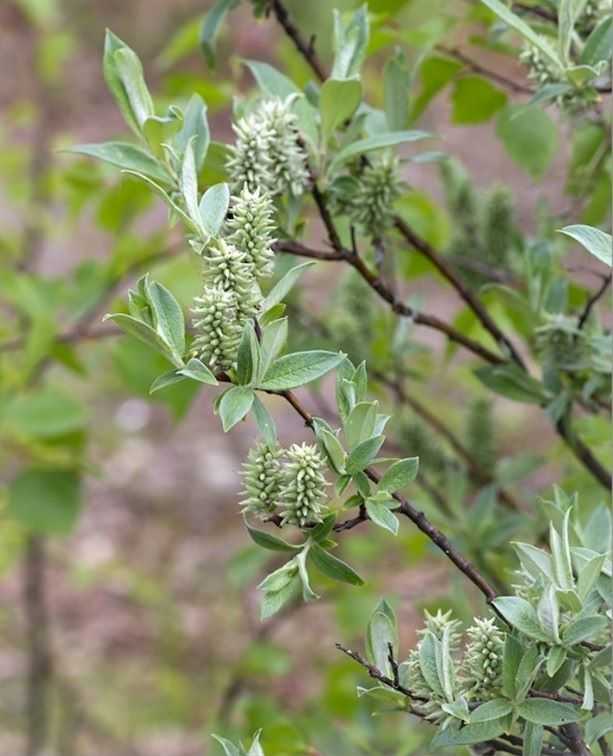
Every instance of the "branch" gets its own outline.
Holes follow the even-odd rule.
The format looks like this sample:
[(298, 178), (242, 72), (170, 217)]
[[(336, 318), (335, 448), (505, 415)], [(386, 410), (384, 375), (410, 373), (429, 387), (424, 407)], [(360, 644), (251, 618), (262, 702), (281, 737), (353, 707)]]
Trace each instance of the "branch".
[(292, 41), (297, 49), (316, 75), (317, 79), (323, 82), (326, 78), (326, 74), (323, 66), (315, 53), (312, 42), (307, 43), (303, 38), (300, 32), (291, 20), (286, 9), (280, 0), (271, 0), (270, 8), (277, 21), (282, 27), (287, 35)]
[(602, 296), (604, 295), (612, 280), (612, 274), (608, 274), (608, 276), (604, 277), (601, 285), (589, 298), (582, 312), (578, 322), (578, 329), (581, 330), (587, 321), (592, 310)]
[(492, 80), (512, 91), (519, 94), (533, 95), (534, 91), (525, 85), (514, 81), (494, 71), (489, 70), (477, 62), (468, 57), (465, 53), (456, 48), (452, 48), (442, 45), (438, 45), (436, 49), (445, 54), (457, 60), (474, 72)]

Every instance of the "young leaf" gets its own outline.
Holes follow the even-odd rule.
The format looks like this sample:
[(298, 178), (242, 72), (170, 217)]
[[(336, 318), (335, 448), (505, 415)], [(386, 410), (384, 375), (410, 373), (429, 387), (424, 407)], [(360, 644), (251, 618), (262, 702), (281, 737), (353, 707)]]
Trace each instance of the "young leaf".
[(238, 747), (234, 745), (231, 741), (215, 734), (212, 734), (211, 737), (219, 743), (223, 749), (224, 753), (224, 756), (242, 756), (241, 751)]
[(378, 485), (379, 490), (384, 491), (395, 492), (405, 487), (416, 478), (419, 464), (419, 457), (413, 457), (396, 461), (387, 469)]
[(285, 100), (292, 95), (302, 94), (297, 86), (291, 80), (268, 63), (251, 60), (246, 60), (245, 65), (249, 68), (262, 91), (269, 96), (278, 99)]
[(566, 660), (568, 651), (561, 646), (554, 646), (550, 648), (546, 661), (546, 670), (548, 677), (553, 678), (562, 665)]
[(594, 66), (603, 61), (609, 60), (613, 54), (613, 16), (608, 15), (596, 26), (586, 41), (580, 57), (580, 62), (587, 65)]
[(164, 184), (170, 184), (171, 179), (161, 164), (138, 146), (129, 143), (117, 142), (107, 142), (95, 144), (79, 144), (71, 147), (68, 152), (89, 156), (107, 162), (120, 168), (145, 174)]
[(239, 5), (240, 0), (218, 0), (206, 15), (200, 33), (200, 46), (209, 66), (212, 67), (215, 65), (215, 42), (221, 25), (227, 13), (231, 10)]
[(204, 193), (200, 201), (199, 208), (200, 216), (203, 227), (210, 236), (217, 237), (219, 234), (228, 210), (230, 198), (230, 193), (228, 183), (220, 183), (212, 186)]
[(172, 293), (160, 283), (153, 281), (147, 276), (145, 280), (145, 289), (148, 302), (151, 308), (153, 319), (153, 325), (156, 331), (175, 353), (182, 357), (185, 351), (185, 323), (182, 309)]
[(374, 436), (361, 443), (355, 448), (351, 452), (348, 458), (346, 468), (347, 472), (352, 475), (363, 470), (374, 460), (385, 440), (383, 435)]
[(207, 107), (199, 94), (193, 94), (184, 113), (183, 126), (174, 139), (174, 145), (178, 155), (182, 159), (188, 144), (192, 144), (196, 168), (199, 173), (204, 163), (210, 143), (210, 134), (207, 117)]
[(488, 388), (496, 393), (519, 402), (541, 404), (546, 398), (545, 390), (541, 383), (528, 375), (515, 364), (507, 364), (503, 365), (490, 365), (479, 368), (474, 371), (477, 378)]
[(473, 711), (470, 716), (471, 723), (484, 722), (499, 718), (511, 713), (513, 707), (510, 701), (501, 698), (497, 698), (482, 704)]
[(608, 732), (613, 731), (613, 713), (609, 712), (603, 712), (587, 722), (585, 727), (586, 739), (588, 745), (592, 745), (594, 743), (600, 738), (606, 735)]
[(321, 87), (319, 100), (323, 141), (325, 145), (329, 138), (340, 125), (351, 118), (360, 102), (362, 94), (362, 85), (357, 79), (328, 79)]
[(319, 598), (319, 596), (313, 591), (311, 587), (307, 568), (306, 561), (311, 544), (307, 543), (307, 545), (299, 552), (295, 558), (298, 566), (299, 576), (301, 581), (303, 600), (306, 602)]
[(252, 322), (246, 322), (239, 345), (237, 357), (237, 379), (239, 384), (243, 385), (247, 385), (257, 380), (259, 374), (261, 361), (260, 346), (255, 333), (255, 329)]
[(387, 530), (396, 536), (399, 529), (399, 522), (397, 517), (393, 513), (385, 502), (378, 501), (372, 498), (367, 498), (365, 504), (367, 513), (371, 521), (378, 526)]
[(516, 683), (517, 675), (523, 654), (523, 649), (519, 641), (513, 635), (509, 634), (506, 639), (504, 648), (503, 657), (502, 687), (504, 695), (513, 700), (516, 696), (517, 687)]
[(535, 640), (544, 641), (548, 640), (547, 636), (540, 626), (536, 612), (532, 606), (525, 599), (515, 596), (509, 596), (507, 597), (499, 597), (494, 600), (493, 604), (496, 608), (512, 626), (516, 628), (521, 632)]
[(220, 401), (218, 409), (224, 432), (227, 432), (245, 417), (251, 408), (255, 397), (254, 391), (250, 388), (243, 386), (234, 386), (225, 393)]
[(430, 745), (430, 749), (435, 749), (456, 746), (469, 745), (486, 741), (497, 737), (505, 732), (509, 730), (509, 725), (508, 716), (503, 718), (466, 725), (460, 729), (454, 726), (450, 726), (438, 733), (433, 739)]
[(329, 170), (332, 172), (354, 157), (371, 151), (385, 148), (408, 142), (429, 138), (432, 136), (429, 133), (417, 130), (402, 131), (385, 133), (368, 137), (354, 142), (348, 145), (339, 151), (331, 162)]
[(268, 370), (260, 384), (260, 388), (275, 391), (282, 391), (292, 389), (306, 384), (321, 377), (337, 366), (343, 358), (343, 354), (318, 350), (293, 353), (284, 356), (275, 361)]
[(292, 268), (275, 284), (262, 303), (262, 310), (265, 312), (281, 302), (289, 292), (296, 282), (304, 270), (314, 265), (315, 261), (311, 261), (297, 265)]
[(276, 591), (267, 591), (262, 598), (260, 610), (260, 617), (262, 621), (266, 620), (277, 612), (285, 605), (295, 598), (300, 594), (301, 586), (301, 581), (296, 572), (293, 578), (286, 583), (283, 587)]
[(153, 328), (131, 316), (121, 313), (107, 314), (103, 320), (111, 320), (116, 323), (118, 327), (126, 333), (137, 338), (155, 349), (159, 352), (178, 368), (182, 368), (184, 364), (182, 359), (159, 335)]
[(154, 114), (154, 108), (152, 99), (145, 82), (141, 63), (135, 52), (125, 45), (114, 52), (113, 57), (118, 75), (130, 105), (133, 116), (141, 130), (147, 118)]
[(153, 394), (157, 391), (185, 380), (185, 377), (175, 370), (171, 370), (157, 377), (151, 384), (149, 390), (149, 394)]
[(181, 173), (181, 189), (188, 215), (194, 227), (205, 237), (206, 233), (203, 227), (198, 202), (198, 182), (193, 147), (193, 143), (190, 142), (186, 148), (182, 164)]
[(261, 368), (262, 374), (265, 374), (272, 363), (280, 354), (285, 346), (288, 334), (288, 321), (287, 317), (283, 317), (270, 322), (263, 327), (261, 351), (262, 351), (262, 361)]
[(335, 580), (355, 585), (363, 585), (364, 581), (352, 568), (343, 561), (321, 548), (318, 544), (312, 543), (309, 550), (309, 556), (315, 567), (322, 573)]
[(542, 752), (542, 747), (544, 736), (544, 730), (543, 726), (529, 722), (527, 722), (523, 730), (523, 740), (524, 740), (522, 756), (541, 756)]
[(530, 698), (519, 704), (517, 708), (517, 713), (523, 718), (532, 723), (548, 726), (558, 726), (576, 722), (581, 719), (581, 713), (573, 706), (568, 704), (547, 699), (535, 698)]
[(198, 358), (191, 358), (185, 366), (178, 371), (178, 374), (199, 382), (214, 386), (219, 384), (215, 376), (206, 365), (204, 365)]
[(276, 445), (277, 439), (277, 434), (274, 420), (266, 408), (257, 396), (254, 396), (253, 413), (260, 432), (268, 445), (272, 446)]
[(123, 41), (112, 32), (107, 29), (105, 37), (103, 63), (103, 72), (105, 80), (119, 107), (126, 122), (138, 136), (140, 133), (140, 128), (138, 120), (134, 113), (127, 93), (123, 84), (121, 75), (114, 55), (119, 51), (127, 47)]
[(383, 77), (384, 83), (384, 110), (389, 131), (400, 131), (407, 128), (409, 121), (409, 96), (411, 80), (411, 75), (405, 53), (398, 47), (385, 64)]
[(298, 550), (302, 547), (290, 544), (283, 540), (264, 531), (258, 530), (252, 527), (245, 521), (246, 527), (250, 536), (255, 543), (265, 549), (273, 551), (284, 552), (292, 552)]
[(591, 640), (605, 630), (608, 625), (608, 621), (606, 617), (602, 616), (591, 616), (589, 617), (583, 617), (579, 618), (567, 625), (562, 634), (562, 642), (567, 646), (575, 645), (584, 641)]
[(331, 77), (338, 79), (347, 79), (359, 76), (360, 70), (367, 48), (369, 36), (368, 8), (364, 5), (356, 10), (348, 24), (344, 26), (340, 12), (334, 9), (334, 62)]
[(387, 675), (391, 674), (391, 665), (389, 659), (389, 647), (391, 646), (396, 656), (398, 641), (397, 630), (394, 622), (387, 612), (382, 611), (377, 607), (370, 620), (367, 629), (366, 647), (368, 656), (372, 664), (383, 673)]
[(609, 234), (596, 228), (585, 225), (577, 224), (564, 227), (559, 232), (575, 240), (596, 258), (610, 267), (613, 263), (612, 251), (613, 237)]
[(332, 467), (335, 472), (340, 475), (344, 474), (346, 454), (337, 437), (332, 433), (323, 427), (318, 433), (318, 437), (322, 444)]

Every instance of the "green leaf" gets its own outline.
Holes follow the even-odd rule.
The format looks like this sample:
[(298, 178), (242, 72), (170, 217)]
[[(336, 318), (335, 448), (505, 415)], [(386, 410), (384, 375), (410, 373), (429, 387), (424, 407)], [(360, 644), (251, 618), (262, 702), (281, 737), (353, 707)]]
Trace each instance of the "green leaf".
[(103, 63), (103, 72), (105, 80), (119, 107), (126, 122), (135, 133), (140, 135), (140, 126), (137, 118), (133, 111), (127, 92), (122, 81), (122, 77), (119, 68), (115, 55), (117, 52), (127, 47), (123, 41), (107, 28), (105, 37)]
[(411, 111), (411, 120), (415, 121), (423, 112), (432, 99), (448, 84), (453, 80), (462, 68), (461, 64), (454, 60), (449, 59), (436, 56), (431, 56), (422, 62), (419, 69), (419, 75), (421, 82), (421, 87), (419, 93), (412, 106)]
[(512, 712), (513, 707), (510, 701), (501, 698), (497, 698), (480, 705), (471, 713), (470, 718), (471, 723), (484, 722), (500, 718)]
[(152, 394), (162, 389), (185, 380), (185, 376), (180, 374), (177, 370), (171, 370), (155, 378), (149, 389), (149, 393)]
[(136, 53), (127, 46), (124, 46), (112, 53), (118, 75), (130, 105), (133, 116), (141, 130), (146, 120), (155, 113), (152, 99), (145, 82), (141, 63)]
[(255, 396), (253, 406), (253, 413), (260, 432), (267, 444), (272, 446), (276, 445), (277, 439), (277, 435), (275, 423), (272, 417), (264, 405), (257, 396)]
[(372, 136), (358, 140), (348, 145), (339, 151), (331, 162), (330, 167), (331, 172), (339, 167), (354, 157), (371, 151), (393, 146), (404, 143), (430, 138), (430, 134), (424, 131), (414, 130), (408, 130), (404, 131), (390, 132)]
[(516, 628), (521, 632), (535, 640), (544, 641), (548, 640), (547, 636), (540, 626), (535, 609), (523, 598), (515, 596), (510, 596), (506, 597), (499, 597), (494, 600), (493, 604), (496, 608), (512, 626)]
[(397, 535), (399, 528), (399, 523), (398, 519), (390, 509), (389, 505), (385, 503), (372, 498), (367, 498), (365, 504), (367, 513), (371, 521), (376, 525), (391, 532), (393, 535)]
[(192, 141), (187, 146), (184, 155), (181, 170), (181, 190), (187, 211), (188, 216), (195, 228), (199, 231), (202, 236), (207, 236), (202, 223), (198, 200), (198, 182)]
[(409, 124), (409, 103), (411, 80), (411, 75), (405, 53), (401, 48), (396, 48), (393, 54), (385, 64), (383, 77), (384, 91), (384, 110), (389, 131), (400, 131), (406, 129)]
[(361, 66), (365, 56), (369, 38), (368, 7), (364, 5), (355, 11), (347, 25), (343, 24), (342, 17), (338, 10), (334, 9), (334, 62), (331, 77), (338, 79), (346, 79), (359, 76)]
[(541, 756), (544, 734), (544, 730), (542, 725), (538, 725), (533, 723), (527, 722), (523, 730), (523, 745), (522, 756)]
[(272, 616), (288, 603), (299, 595), (301, 588), (301, 579), (296, 575), (284, 586), (276, 591), (268, 592), (263, 596), (260, 609), (260, 616), (262, 621), (267, 619)]
[(247, 756), (265, 756), (265, 755), (260, 743), (261, 730), (256, 732), (253, 738), (251, 745), (247, 754)]
[(350, 412), (344, 424), (344, 431), (346, 440), (350, 449), (373, 436), (375, 429), (377, 414), (377, 402), (358, 402)]
[(227, 739), (212, 733), (211, 737), (217, 741), (223, 749), (225, 756), (242, 756), (241, 752), (232, 742)]
[(568, 518), (570, 514), (570, 508), (565, 515), (564, 522), (564, 536), (561, 538), (551, 522), (550, 525), (550, 546), (552, 554), (552, 563), (556, 586), (564, 591), (571, 591), (575, 587), (568, 541)]
[(452, 115), (452, 122), (456, 124), (475, 124), (487, 121), (506, 104), (507, 100), (506, 94), (493, 85), (486, 79), (480, 76), (465, 76), (455, 81), (451, 97), (453, 106)]
[(255, 332), (255, 328), (253, 322), (248, 321), (244, 326), (242, 335), (238, 350), (237, 359), (237, 379), (239, 384), (244, 385), (250, 384), (258, 378), (261, 358), (259, 344)]
[(508, 716), (497, 720), (493, 720), (466, 725), (460, 729), (453, 726), (449, 726), (434, 737), (430, 745), (430, 749), (442, 748), (456, 746), (469, 745), (486, 741), (497, 737), (505, 732), (509, 729), (508, 720)]
[(220, 28), (227, 13), (239, 5), (240, 0), (217, 0), (213, 7), (209, 10), (204, 19), (200, 34), (200, 46), (209, 66), (213, 67), (215, 64), (215, 43)]
[(6, 398), (4, 404), (0, 404), (0, 426), (4, 432), (19, 437), (27, 437), (43, 439), (56, 437), (79, 431), (87, 426), (88, 417), (81, 402), (74, 397), (50, 387), (44, 388), (17, 393), (11, 398)]
[(320, 598), (311, 588), (306, 562), (310, 545), (308, 542), (307, 545), (299, 552), (295, 558), (302, 587), (302, 593), (303, 601), (308, 602)]
[(251, 408), (254, 401), (255, 396), (254, 392), (251, 388), (243, 386), (234, 386), (225, 393), (219, 402), (218, 411), (221, 419), (224, 432), (227, 432), (245, 417)]
[(569, 55), (575, 23), (578, 17), (583, 10), (587, 0), (560, 0), (558, 12), (558, 48), (560, 59), (567, 66), (569, 62)]
[(366, 645), (367, 654), (371, 662), (375, 667), (386, 675), (390, 675), (392, 671), (389, 659), (389, 648), (391, 646), (395, 656), (397, 653), (398, 639), (397, 629), (394, 619), (388, 612), (382, 610), (378, 607), (374, 612), (368, 624), (367, 630)]
[(325, 428), (321, 428), (317, 435), (323, 446), (331, 466), (336, 473), (340, 475), (344, 474), (345, 470), (345, 464), (346, 454), (341, 444), (336, 436)]
[(309, 550), (309, 556), (315, 567), (322, 573), (335, 580), (355, 585), (363, 585), (364, 581), (352, 568), (343, 561), (321, 548), (318, 544), (312, 543)]
[(394, 463), (387, 469), (378, 485), (378, 490), (395, 492), (405, 487), (416, 478), (419, 464), (419, 457), (413, 457), (400, 460)]
[(523, 37), (542, 52), (558, 69), (562, 69), (563, 65), (554, 50), (543, 36), (538, 34), (521, 18), (514, 13), (500, 0), (480, 0), (491, 10), (505, 23), (516, 31)]
[(613, 237), (609, 234), (591, 226), (578, 224), (567, 226), (559, 231), (559, 232), (573, 239), (579, 243), (596, 258), (610, 267), (613, 263), (612, 251)]
[(147, 175), (165, 184), (170, 184), (170, 178), (160, 163), (138, 146), (129, 143), (113, 142), (90, 144), (79, 144), (71, 147), (68, 152), (89, 156), (107, 162), (120, 168), (139, 172)]
[(611, 731), (613, 731), (613, 713), (609, 712), (604, 712), (589, 720), (587, 722), (585, 726), (585, 732), (587, 744), (591, 745)]
[(265, 94), (283, 100), (294, 94), (301, 94), (299, 88), (287, 77), (272, 66), (267, 63), (253, 60), (246, 60), (245, 64), (251, 71), (258, 85)]
[(191, 358), (184, 367), (177, 371), (179, 375), (183, 376), (208, 385), (218, 385), (218, 382), (215, 376), (208, 367), (197, 358)]
[(275, 361), (267, 371), (260, 385), (262, 389), (277, 391), (289, 390), (306, 384), (321, 377), (337, 366), (343, 358), (343, 354), (318, 350), (303, 352), (299, 352), (286, 355)]
[(181, 369), (184, 365), (182, 360), (152, 327), (133, 317), (122, 313), (107, 314), (103, 320), (112, 320), (122, 330), (126, 333), (153, 347), (177, 367)]
[(193, 94), (184, 113), (183, 127), (174, 138), (174, 144), (179, 157), (183, 158), (187, 146), (191, 142), (197, 171), (199, 172), (203, 165), (207, 154), (210, 142), (210, 134), (207, 117), (207, 107), (199, 94)]
[(384, 435), (378, 435), (364, 441), (352, 450), (348, 458), (346, 466), (347, 473), (353, 475), (363, 470), (375, 459), (385, 440)]
[(503, 667), (502, 678), (503, 682), (502, 686), (503, 692), (508, 698), (515, 699), (517, 688), (516, 683), (517, 675), (523, 654), (523, 649), (517, 638), (509, 634), (506, 638), (503, 655)]
[(522, 565), (533, 577), (538, 578), (542, 576), (553, 582), (554, 578), (550, 555), (543, 550), (529, 544), (517, 542), (511, 544), (516, 551)]
[(593, 66), (602, 61), (606, 61), (610, 60), (613, 53), (613, 16), (608, 15), (594, 29), (586, 41), (580, 57), (580, 63)]
[(201, 221), (204, 228), (212, 237), (217, 237), (220, 232), (229, 207), (230, 195), (229, 187), (227, 183), (220, 183), (210, 187), (203, 195), (200, 201), (199, 208)]
[(496, 133), (503, 143), (511, 158), (523, 168), (534, 178), (539, 178), (545, 173), (557, 151), (557, 129), (555, 124), (549, 116), (539, 107), (531, 105), (509, 105), (501, 111), (497, 119)]
[(266, 312), (278, 304), (284, 299), (296, 282), (304, 270), (314, 265), (315, 261), (310, 261), (296, 266), (290, 269), (272, 288), (265, 298), (262, 304), (262, 311)]
[(44, 469), (32, 467), (26, 470), (9, 484), (8, 491), (7, 514), (32, 532), (40, 534), (66, 534), (71, 531), (77, 519), (81, 506), (81, 480), (79, 474), (70, 470)]
[(360, 103), (362, 95), (362, 85), (357, 79), (328, 79), (321, 87), (319, 99), (319, 104), (323, 141), (325, 145), (329, 138), (340, 125), (351, 118)]
[(546, 670), (548, 677), (553, 678), (563, 664), (566, 660), (568, 654), (566, 649), (561, 646), (554, 646), (549, 649), (546, 661)]
[(577, 589), (580, 599), (585, 600), (592, 589), (606, 561), (606, 555), (602, 554), (594, 557), (586, 562), (580, 569), (577, 584)]
[(258, 530), (250, 526), (248, 522), (245, 521), (245, 525), (252, 540), (259, 546), (268, 550), (280, 552), (293, 552), (301, 549), (301, 546), (295, 546), (283, 540), (264, 531)]
[(505, 364), (503, 365), (489, 365), (479, 368), (474, 371), (477, 378), (488, 388), (496, 393), (513, 400), (526, 403), (540, 404), (548, 397), (542, 384), (530, 376), (521, 368), (514, 364)]
[(547, 699), (534, 698), (530, 698), (519, 704), (516, 712), (523, 718), (532, 723), (548, 726), (558, 726), (576, 722), (581, 719), (581, 713), (573, 706), (568, 704)]
[(263, 327), (261, 348), (262, 356), (261, 373), (265, 374), (272, 363), (279, 355), (283, 350), (287, 341), (288, 333), (288, 320), (286, 316), (272, 321), (268, 323)]
[(185, 324), (183, 312), (175, 297), (168, 289), (158, 282), (152, 280), (146, 275), (144, 285), (148, 302), (150, 306), (155, 330), (177, 356), (181, 359), (185, 351)]
[(609, 623), (605, 616), (591, 616), (579, 618), (567, 625), (562, 634), (562, 641), (566, 646), (570, 646), (578, 644), (584, 641), (593, 639), (606, 629)]

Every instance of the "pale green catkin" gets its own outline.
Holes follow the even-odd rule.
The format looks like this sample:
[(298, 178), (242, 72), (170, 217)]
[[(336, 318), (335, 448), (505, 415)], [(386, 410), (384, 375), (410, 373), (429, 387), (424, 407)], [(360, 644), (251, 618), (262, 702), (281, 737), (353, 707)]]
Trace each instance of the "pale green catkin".
[(234, 189), (240, 189), (245, 185), (252, 191), (259, 189), (268, 191), (273, 197), (288, 191), (296, 196), (301, 195), (310, 180), (306, 165), (306, 154), (299, 142), (298, 121), (291, 109), (291, 100), (268, 99), (263, 101), (253, 110), (235, 124), (236, 141), (226, 166)]
[(264, 443), (260, 443), (249, 451), (247, 459), (242, 468), (241, 475), (244, 487), (242, 493), (245, 498), (240, 503), (242, 513), (251, 514), (261, 519), (267, 519), (274, 513), (281, 501), (282, 475), (281, 457), (283, 452), (278, 448)]
[(366, 165), (359, 177), (355, 191), (348, 206), (349, 214), (351, 221), (371, 237), (379, 237), (393, 223), (394, 202), (401, 195), (403, 184), (399, 172), (399, 161), (393, 154), (386, 154)]
[(485, 399), (476, 399), (470, 406), (466, 426), (467, 446), (472, 458), (476, 461), (480, 470), (487, 475), (493, 475), (497, 458), (497, 451), (495, 441), (494, 421), (492, 415), (492, 403)]
[(483, 212), (483, 244), (486, 260), (492, 264), (504, 267), (508, 267), (514, 236), (514, 228), (513, 217), (514, 211), (511, 192), (505, 187), (500, 186), (494, 188), (486, 199)]
[(285, 508), (283, 512), (283, 522), (303, 528), (320, 522), (325, 511), (325, 489), (327, 485), (323, 472), (325, 468), (325, 462), (316, 446), (303, 443), (292, 445), (286, 452), (287, 459), (283, 471), (284, 482), (281, 494), (282, 503)]
[(203, 268), (203, 276), (205, 285), (218, 287), (235, 295), (236, 301), (238, 318), (242, 325), (248, 319), (258, 314), (263, 298), (254, 274), (253, 268), (246, 254), (221, 237), (210, 244), (202, 258)]
[(251, 266), (256, 277), (268, 277), (272, 274), (274, 262), (274, 252), (272, 246), (275, 240), (273, 234), (275, 226), (274, 219), (274, 206), (270, 195), (258, 188), (252, 191), (246, 183), (238, 194), (231, 198), (231, 217), (226, 221), (227, 240), (243, 253), (247, 261)]
[(590, 358), (589, 347), (586, 338), (586, 334), (578, 329), (576, 318), (560, 314), (548, 316), (545, 324), (536, 329), (536, 346), (542, 362), (547, 365), (563, 370), (576, 370), (588, 366)]
[(195, 299), (192, 309), (194, 317), (193, 325), (195, 336), (192, 347), (194, 355), (214, 371), (223, 371), (231, 369), (234, 365), (241, 336), (241, 326), (238, 319), (236, 298), (233, 292), (225, 290), (217, 286), (205, 286), (202, 295)]
[(493, 620), (488, 618), (475, 618), (474, 623), (467, 631), (469, 641), (467, 645), (463, 662), (462, 679), (467, 693), (471, 698), (482, 701), (490, 700), (497, 697), (500, 693), (503, 654), (505, 641), (504, 635)]

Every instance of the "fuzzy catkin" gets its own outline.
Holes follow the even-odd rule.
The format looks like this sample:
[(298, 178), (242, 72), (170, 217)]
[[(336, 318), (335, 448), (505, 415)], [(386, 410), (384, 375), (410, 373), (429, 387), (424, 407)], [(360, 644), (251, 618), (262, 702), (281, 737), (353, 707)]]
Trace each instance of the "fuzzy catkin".
[(281, 450), (264, 443), (260, 443), (250, 451), (241, 472), (244, 488), (242, 492), (245, 498), (240, 502), (242, 512), (252, 514), (261, 519), (266, 519), (273, 514), (280, 503), (282, 481)]
[(254, 275), (253, 269), (245, 253), (223, 239), (219, 237), (208, 248), (206, 254), (202, 257), (203, 267), (203, 277), (206, 285), (214, 286), (233, 293), (236, 299), (238, 317), (242, 324), (248, 319), (258, 314), (262, 301), (262, 295)]
[(251, 266), (256, 277), (267, 277), (272, 274), (274, 261), (274, 252), (272, 246), (274, 242), (273, 232), (275, 227), (274, 220), (274, 206), (270, 194), (257, 188), (252, 191), (246, 183), (238, 194), (231, 198), (231, 206), (232, 216), (226, 221), (227, 240), (244, 254), (246, 262)]
[(306, 153), (299, 142), (298, 121), (291, 109), (291, 100), (268, 99), (263, 101), (252, 111), (238, 121), (234, 126), (236, 141), (226, 165), (233, 187), (239, 189), (246, 185), (252, 192), (259, 188), (267, 191), (274, 196), (288, 192), (296, 196), (301, 195), (308, 183), (309, 177), (306, 164)]
[(192, 347), (194, 355), (214, 371), (223, 371), (231, 369), (234, 365), (241, 335), (241, 326), (237, 316), (237, 305), (234, 293), (217, 286), (205, 286), (202, 295), (195, 299), (192, 310), (194, 317), (193, 325), (195, 336)]
[(486, 260), (498, 266), (507, 267), (513, 243), (514, 230), (513, 225), (513, 210), (512, 195), (506, 187), (495, 187), (486, 200), (484, 208), (483, 231), (483, 243)]
[(395, 200), (400, 196), (403, 184), (398, 169), (399, 163), (397, 158), (391, 154), (387, 154), (382, 157), (373, 161), (365, 167), (359, 177), (355, 192), (348, 207), (350, 219), (372, 237), (379, 237), (393, 221), (393, 208)]
[(493, 619), (485, 618), (475, 618), (474, 625), (467, 629), (467, 634), (469, 638), (463, 662), (463, 682), (470, 697), (482, 701), (490, 700), (497, 697), (500, 692), (503, 654), (504, 650), (504, 636)]
[(486, 399), (476, 399), (470, 406), (467, 421), (466, 433), (467, 439), (467, 446), (472, 458), (476, 461), (480, 471), (487, 475), (492, 475), (496, 464), (497, 454), (492, 413), (492, 404)]
[(292, 445), (286, 452), (287, 459), (283, 471), (284, 482), (281, 494), (281, 498), (285, 509), (283, 513), (283, 522), (303, 528), (321, 522), (322, 516), (325, 511), (325, 488), (327, 484), (323, 473), (325, 462), (316, 446), (303, 443)]

